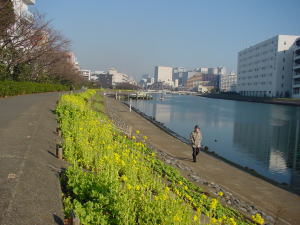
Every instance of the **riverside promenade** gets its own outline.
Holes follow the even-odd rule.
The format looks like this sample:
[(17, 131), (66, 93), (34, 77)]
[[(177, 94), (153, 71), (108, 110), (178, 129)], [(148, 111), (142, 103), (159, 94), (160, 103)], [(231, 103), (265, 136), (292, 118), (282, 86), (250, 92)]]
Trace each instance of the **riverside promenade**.
[[(192, 169), (195, 173), (204, 178), (208, 181), (213, 182), (222, 186), (240, 199), (253, 205), (260, 209), (277, 220), (277, 225), (282, 224), (300, 225), (300, 196), (289, 192), (273, 185), (261, 179), (251, 175), (203, 152), (199, 154), (197, 163), (193, 163), (191, 159), (191, 147), (175, 138), (162, 130), (149, 121), (133, 111), (129, 113), (129, 108), (120, 102), (112, 98), (105, 97), (105, 106), (117, 117), (129, 126), (132, 126), (133, 130), (140, 130), (142, 135), (148, 136), (149, 143), (156, 148), (170, 155), (184, 165)], [(207, 187), (202, 188), (207, 189)]]
[(62, 205), (60, 184), (58, 174), (59, 170), (64, 166), (64, 162), (55, 158), (55, 149), (57, 136), (55, 132), (57, 125), (55, 116), (52, 112), (59, 97), (59, 93), (45, 93), (41, 94), (37, 94), (18, 96), (6, 98), (0, 98), (0, 225), (42, 225), (63, 224), (64, 215)]

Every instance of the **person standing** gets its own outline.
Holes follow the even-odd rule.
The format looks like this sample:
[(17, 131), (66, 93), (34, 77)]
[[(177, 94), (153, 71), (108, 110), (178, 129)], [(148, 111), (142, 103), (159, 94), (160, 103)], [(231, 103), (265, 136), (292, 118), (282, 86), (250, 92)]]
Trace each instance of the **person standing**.
[(196, 162), (196, 158), (199, 153), (201, 145), (202, 139), (202, 134), (198, 125), (196, 125), (193, 132), (191, 132), (190, 136), (190, 140), (192, 145), (193, 154), (192, 152), (193, 159), (193, 162)]

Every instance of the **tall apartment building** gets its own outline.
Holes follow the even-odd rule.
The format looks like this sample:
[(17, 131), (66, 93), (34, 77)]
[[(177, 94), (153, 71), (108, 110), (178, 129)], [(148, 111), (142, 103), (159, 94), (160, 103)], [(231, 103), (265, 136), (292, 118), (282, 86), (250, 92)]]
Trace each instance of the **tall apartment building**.
[(129, 76), (126, 74), (118, 72), (115, 68), (112, 68), (108, 69), (107, 73), (112, 75), (112, 81), (113, 85), (117, 84), (118, 83), (127, 83), (129, 80)]
[(91, 70), (90, 70), (83, 69), (79, 71), (81, 76), (85, 77), (87, 80), (91, 80)]
[(173, 68), (171, 67), (160, 66), (156, 66), (155, 68), (154, 79), (155, 77), (155, 82), (160, 82), (170, 85), (174, 84), (173, 83), (172, 79), (173, 80), (172, 76), (173, 72)]
[(219, 88), (221, 92), (236, 92), (237, 79), (237, 75), (235, 73), (232, 73), (228, 74), (224, 74), (220, 75), (220, 79)]
[(243, 50), (238, 53), (238, 64), (237, 75), (238, 79), (237, 84), (237, 90), (241, 95), (253, 96), (286, 97), (291, 96), (292, 92), (293, 57), (293, 46), (296, 39), (300, 36), (284, 35), (278, 35)]
[(293, 70), (292, 87), (292, 97), (295, 98), (300, 98), (300, 38), (299, 38), (295, 41), (294, 50), (294, 61)]
[(32, 14), (28, 9), (29, 5), (33, 5), (35, 4), (35, 0), (12, 0), (13, 5), (14, 7), (14, 11), (17, 17), (31, 17), (32, 15)]

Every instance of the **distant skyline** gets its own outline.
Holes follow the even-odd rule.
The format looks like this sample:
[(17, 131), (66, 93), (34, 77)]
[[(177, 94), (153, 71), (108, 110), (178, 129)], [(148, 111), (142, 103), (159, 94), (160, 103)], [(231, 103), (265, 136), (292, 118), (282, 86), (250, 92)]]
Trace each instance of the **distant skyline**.
[(300, 7), (300, 0), (266, 0), (262, 1), (256, 0), (249, 1), (231, 0), (224, 1), (220, 0), (201, 1), (197, 0), (184, 1), (176, 0), (153, 0), (149, 1), (127, 0), (104, 1), (98, 0), (81, 1), (77, 0), (37, 0), (36, 5), (31, 8), (33, 12), (36, 8), (41, 14), (46, 14), (46, 18), (52, 21), (52, 26), (72, 41), (72, 49), (75, 53), (82, 68), (94, 70), (105, 70), (113, 66), (119, 71), (139, 79), (146, 73), (153, 75), (155, 65), (161, 65), (175, 67), (182, 66), (189, 69), (203, 66), (207, 67), (226, 66), (229, 72), (236, 71), (237, 55), (238, 51), (279, 34), (300, 35), (299, 11)]

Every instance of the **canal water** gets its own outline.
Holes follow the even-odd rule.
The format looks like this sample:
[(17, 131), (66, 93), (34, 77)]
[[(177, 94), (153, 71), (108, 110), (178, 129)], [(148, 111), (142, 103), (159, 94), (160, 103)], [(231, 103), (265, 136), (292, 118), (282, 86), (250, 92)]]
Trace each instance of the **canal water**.
[(186, 95), (166, 95), (164, 100), (160, 100), (160, 95), (154, 95), (154, 100), (133, 100), (132, 105), (149, 116), (153, 117), (160, 122), (183, 137), (188, 138), (191, 131), (196, 124), (199, 125), (203, 134), (203, 145), (207, 146), (219, 155), (239, 165), (253, 169), (261, 175), (277, 182), (282, 183), (296, 192), (300, 193), (300, 107), (246, 102), (217, 99)]

